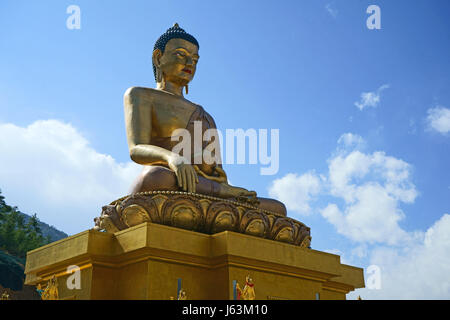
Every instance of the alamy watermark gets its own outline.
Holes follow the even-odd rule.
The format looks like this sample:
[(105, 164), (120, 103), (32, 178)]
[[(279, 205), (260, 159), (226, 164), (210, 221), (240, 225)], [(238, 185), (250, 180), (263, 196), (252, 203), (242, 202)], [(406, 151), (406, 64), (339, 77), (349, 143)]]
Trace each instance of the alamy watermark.
[[(77, 5), (69, 5), (66, 10), (66, 13), (70, 15), (66, 21), (66, 27), (70, 30), (77, 30), (81, 29), (81, 8)], [(369, 30), (375, 30), (373, 29), (380, 30), (381, 28), (381, 8), (377, 5), (371, 5), (366, 9), (366, 13), (371, 15), (366, 19), (366, 25)]]
[(368, 18), (366, 22), (366, 25), (369, 30), (372, 30), (377, 29), (377, 30), (381, 29), (381, 10), (379, 6), (377, 5), (371, 5), (367, 8), (366, 12), (367, 14), (371, 14)]
[[(201, 121), (194, 121), (194, 137), (192, 139), (191, 134), (187, 129), (177, 129), (172, 132), (171, 140), (179, 142), (173, 147), (172, 152), (184, 157), (186, 163), (191, 164), (191, 159), (193, 159), (193, 164), (200, 164), (204, 163), (209, 165), (226, 163), (227, 164), (238, 164), (259, 164), (265, 166), (260, 168), (260, 175), (274, 175), (278, 173), (279, 167), (279, 129), (270, 129), (270, 142), (268, 129), (248, 129), (244, 131), (243, 129), (226, 129), (224, 141), (222, 132), (218, 129), (208, 129), (203, 133)], [(225, 145), (225, 162), (223, 162), (222, 155), (224, 150), (223, 145)], [(204, 142), (209, 144), (203, 149)], [(269, 153), (269, 143), (270, 145), (270, 156)], [(219, 143), (223, 140), (224, 144)], [(192, 141), (194, 145), (192, 149)]]
[(71, 265), (67, 267), (67, 274), (71, 274), (67, 279), (66, 284), (68, 289), (71, 290), (77, 289), (77, 290), (81, 289), (81, 272), (79, 267), (75, 265)]
[(66, 27), (70, 30), (77, 30), (81, 29), (81, 10), (79, 6), (77, 5), (71, 5), (67, 7), (66, 12), (66, 13), (70, 15), (67, 19), (66, 22)]
[(366, 270), (366, 276), (367, 274), (365, 285), (367, 289), (378, 290), (382, 289), (381, 288), (381, 270), (379, 266), (377, 265), (370, 265)]

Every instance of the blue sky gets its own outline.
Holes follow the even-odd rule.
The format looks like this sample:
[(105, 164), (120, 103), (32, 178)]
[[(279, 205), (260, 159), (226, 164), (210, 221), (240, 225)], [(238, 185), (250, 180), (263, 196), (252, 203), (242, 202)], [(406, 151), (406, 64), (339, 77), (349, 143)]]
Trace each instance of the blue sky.
[[(449, 216), (450, 194), (450, 68), (449, 49), (450, 30), (448, 1), (356, 1), (190, 1), (15, 1), (0, 2), (0, 151), (0, 187), (8, 202), (71, 234), (90, 228), (101, 206), (124, 195), (138, 168), (130, 163), (125, 133), (122, 101), (125, 90), (132, 86), (154, 87), (151, 54), (155, 40), (176, 21), (200, 42), (200, 62), (187, 99), (202, 105), (215, 119), (219, 129), (280, 129), (280, 170), (275, 176), (260, 176), (260, 165), (225, 165), (231, 183), (257, 191), (259, 195), (276, 197), (287, 204), (289, 215), (312, 227), (312, 248), (338, 253), (344, 262), (366, 268), (375, 263), (382, 270), (382, 289), (357, 291), (365, 298), (450, 298), (449, 267), (450, 263)], [(67, 8), (72, 3), (81, 8), (81, 30), (66, 29)], [(366, 25), (368, 5), (377, 4), (381, 10), (381, 30), (369, 30)], [(417, 276), (429, 271), (430, 258), (436, 278), (418, 281)], [(399, 276), (411, 267), (410, 278)]]

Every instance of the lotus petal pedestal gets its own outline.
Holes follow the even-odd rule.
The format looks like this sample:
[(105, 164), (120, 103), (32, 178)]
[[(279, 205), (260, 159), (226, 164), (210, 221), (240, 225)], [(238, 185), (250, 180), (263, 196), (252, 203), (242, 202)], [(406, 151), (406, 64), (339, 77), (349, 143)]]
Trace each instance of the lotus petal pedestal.
[(213, 234), (225, 231), (232, 231), (309, 248), (311, 239), (310, 229), (302, 223), (291, 218), (281, 216), (276, 213), (261, 209), (245, 203), (198, 194), (172, 191), (154, 191), (130, 195), (115, 201), (109, 205), (103, 207), (101, 216), (95, 219), (96, 229), (112, 233), (146, 222), (150, 222), (208, 234)]

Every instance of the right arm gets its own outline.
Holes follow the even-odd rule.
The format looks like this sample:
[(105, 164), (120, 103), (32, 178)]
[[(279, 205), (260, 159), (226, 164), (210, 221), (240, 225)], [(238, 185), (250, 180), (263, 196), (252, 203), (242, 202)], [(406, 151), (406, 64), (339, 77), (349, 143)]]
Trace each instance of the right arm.
[(146, 89), (137, 87), (132, 87), (125, 92), (124, 99), (125, 123), (130, 156), (134, 162), (143, 165), (148, 165), (159, 162), (165, 162), (176, 174), (179, 187), (188, 192), (195, 192), (196, 183), (198, 183), (198, 178), (196, 173), (192, 166), (181, 156), (171, 151), (151, 144), (152, 126), (152, 103), (150, 95), (146, 93)]

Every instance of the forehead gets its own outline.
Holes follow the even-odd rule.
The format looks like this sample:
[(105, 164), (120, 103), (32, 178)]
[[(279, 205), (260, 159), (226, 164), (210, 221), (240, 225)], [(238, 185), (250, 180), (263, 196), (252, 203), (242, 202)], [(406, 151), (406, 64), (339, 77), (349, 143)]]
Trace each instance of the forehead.
[(186, 40), (178, 38), (174, 38), (174, 39), (169, 40), (166, 45), (165, 50), (167, 50), (171, 51), (180, 48), (182, 48), (188, 51), (189, 53), (198, 55), (198, 47), (194, 44)]

